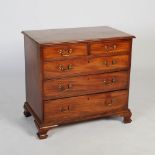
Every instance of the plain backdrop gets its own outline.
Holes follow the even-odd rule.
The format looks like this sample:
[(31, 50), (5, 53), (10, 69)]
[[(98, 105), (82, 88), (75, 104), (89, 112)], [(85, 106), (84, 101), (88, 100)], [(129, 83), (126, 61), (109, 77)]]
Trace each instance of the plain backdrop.
[[(144, 155), (154, 155), (155, 139), (155, 60), (155, 0), (63, 0), (4, 0), (0, 0), (0, 89), (0, 154), (7, 155), (41, 154), (52, 155), (89, 155), (100, 154), (111, 155), (115, 154), (122, 155), (135, 155), (139, 154)], [(132, 63), (130, 100), (129, 104), (133, 114), (133, 122), (125, 126), (119, 118), (103, 119), (56, 128), (50, 131), (48, 140), (39, 141), (35, 135), (37, 131), (34, 125), (32, 117), (28, 118), (24, 118), (22, 105), (25, 100), (24, 61), (24, 50), (23, 37), (21, 33), (22, 30), (60, 28), (91, 26), (102, 26), (105, 25), (110, 26), (132, 34), (136, 36), (133, 42), (133, 54)]]

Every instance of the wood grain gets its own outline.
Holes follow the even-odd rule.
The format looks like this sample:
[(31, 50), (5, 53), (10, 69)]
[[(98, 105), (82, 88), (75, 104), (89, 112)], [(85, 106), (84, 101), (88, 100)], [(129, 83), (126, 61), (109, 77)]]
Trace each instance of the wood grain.
[(92, 55), (97, 55), (108, 56), (112, 55), (125, 54), (129, 54), (130, 52), (131, 39), (125, 39), (123, 40), (115, 40), (111, 41), (95, 42), (91, 43), (90, 47), (90, 51)]
[[(126, 89), (128, 85), (128, 72), (126, 71), (122, 72), (118, 72), (102, 74), (94, 75), (83, 76), (68, 78), (61, 79), (55, 80), (48, 80), (44, 82), (44, 100), (51, 99), (61, 98), (66, 97), (77, 96), (87, 94), (103, 92), (111, 91), (119, 89)], [(115, 80), (113, 83), (113, 79)]]
[(90, 27), (72, 28), (57, 29), (39, 30), (35, 30), (23, 31), (22, 33), (29, 37), (33, 40), (37, 42), (39, 44), (49, 44), (68, 43), (82, 42), (91, 41), (95, 41), (99, 40), (108, 39), (112, 40), (113, 39), (117, 39), (134, 38), (134, 36), (121, 31), (107, 26), (100, 26), (96, 27)]
[(129, 91), (125, 90), (122, 91), (118, 91), (107, 93), (105, 93), (90, 95), (81, 96), (55, 100), (49, 100), (44, 102), (45, 106), (44, 113), (45, 122), (49, 123), (48, 122), (59, 125), (59, 124), (64, 123), (67, 121), (74, 122), (75, 118), (79, 120), (85, 117), (92, 116), (97, 114), (101, 114), (121, 110), (128, 108), (126, 107), (128, 100), (128, 92)]
[(26, 97), (26, 101), (24, 105), (24, 114), (27, 118), (32, 115), (34, 117), (34, 121), (38, 130), (37, 134), (40, 139), (44, 139), (48, 137), (47, 132), (54, 127), (61, 125), (110, 116), (119, 116), (124, 118), (123, 123), (130, 123), (132, 114), (128, 107), (129, 86), (130, 80), (131, 57), (132, 51), (132, 40), (134, 36), (109, 27), (91, 27), (89, 28), (81, 28), (61, 29), (45, 30), (23, 31), (25, 48), (25, 63)]
[[(42, 47), (43, 57), (45, 61), (49, 61), (48, 60), (61, 58), (64, 59), (65, 57), (65, 59), (69, 57), (82, 56), (88, 55), (87, 54), (87, 44), (82, 43), (78, 43), (76, 44), (64, 44), (58, 45), (48, 46)], [(64, 53), (60, 53), (61, 49), (63, 52)], [(70, 49), (71, 51), (71, 53), (67, 53), (69, 52)]]
[(25, 47), (25, 73), (26, 91), (26, 103), (27, 101), (37, 116), (40, 120), (43, 120), (43, 112), (42, 95), (42, 85), (41, 80), (42, 82), (42, 76), (41, 71), (42, 65), (41, 56), (39, 50), (39, 45), (35, 42), (27, 37), (27, 36), (24, 37)]
[(127, 55), (120, 55), (122, 56), (103, 57), (95, 57), (97, 58), (91, 57), (83, 57), (79, 59), (67, 59), (62, 61), (58, 61), (44, 62), (43, 68), (44, 72), (44, 79), (49, 79), (62, 78), (71, 76), (84, 75), (101, 73), (117, 71), (126, 70), (129, 68), (129, 56)]

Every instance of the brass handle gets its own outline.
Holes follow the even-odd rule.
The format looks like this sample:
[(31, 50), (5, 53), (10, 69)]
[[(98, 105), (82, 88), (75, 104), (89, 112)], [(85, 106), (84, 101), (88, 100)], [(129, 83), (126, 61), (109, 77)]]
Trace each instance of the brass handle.
[(117, 45), (115, 43), (113, 46), (114, 51), (117, 47)]
[(112, 65), (116, 64), (118, 62), (116, 60), (112, 60)]
[(104, 65), (109, 66), (108, 61), (106, 59), (103, 63)]
[(111, 98), (110, 100), (106, 100), (105, 104), (107, 105), (105, 106), (112, 106), (113, 102), (113, 100)]
[(105, 85), (111, 85), (115, 83), (116, 81), (115, 77), (114, 79), (113, 77), (110, 81), (105, 79), (103, 80), (105, 81), (103, 81)]
[(116, 82), (116, 78), (112, 78), (112, 83), (115, 83)]
[(67, 84), (66, 88), (64, 85), (60, 84), (58, 86), (59, 90), (64, 91), (66, 91), (72, 88), (72, 84), (68, 83), (70, 84)]
[(70, 106), (69, 104), (66, 108), (63, 107), (62, 106), (60, 111), (62, 112), (66, 112), (70, 110)]
[(72, 64), (69, 64), (65, 69), (63, 65), (59, 65), (59, 70), (63, 71), (70, 70), (74, 67), (73, 66)]
[(118, 62), (116, 60), (112, 60), (111, 64), (106, 60), (102, 62), (104, 63), (103, 64), (107, 66), (108, 68), (110, 65), (114, 65)]
[(60, 49), (58, 52), (63, 56), (70, 56), (70, 54), (71, 54), (73, 50), (71, 49)]
[(115, 44), (111, 45), (105, 45), (104, 48), (106, 51), (111, 51), (116, 49), (117, 47), (117, 45)]

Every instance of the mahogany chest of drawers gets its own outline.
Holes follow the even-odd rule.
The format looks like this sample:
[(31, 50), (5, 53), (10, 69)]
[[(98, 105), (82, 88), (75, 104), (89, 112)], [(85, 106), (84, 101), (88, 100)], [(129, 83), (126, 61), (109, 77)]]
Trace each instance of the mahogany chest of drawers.
[(102, 26), (104, 27), (96, 27), (61, 29), (42, 30), (24, 31), (23, 30), (25, 47), (25, 64), (26, 86), (26, 101), (24, 105), (24, 115), (27, 117), (33, 115), (38, 131), (37, 135), (41, 139), (46, 138), (48, 130), (60, 125), (82, 121), (109, 116), (122, 116), (124, 123), (131, 123), (131, 113), (128, 107), (129, 85), (131, 60), (132, 42), (133, 36), (109, 27)]

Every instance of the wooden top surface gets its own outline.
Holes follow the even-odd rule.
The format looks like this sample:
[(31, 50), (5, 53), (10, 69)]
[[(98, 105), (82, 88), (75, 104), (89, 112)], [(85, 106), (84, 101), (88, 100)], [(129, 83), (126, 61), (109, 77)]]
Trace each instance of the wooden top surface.
[(23, 31), (22, 33), (26, 35), (35, 41), (40, 44), (61, 43), (68, 42), (78, 42), (96, 40), (106, 39), (115, 38), (119, 39), (124, 38), (134, 38), (134, 36), (118, 30), (112, 28), (107, 26), (101, 26), (99, 27), (88, 27), (74, 28), (56, 29), (38, 30)]

